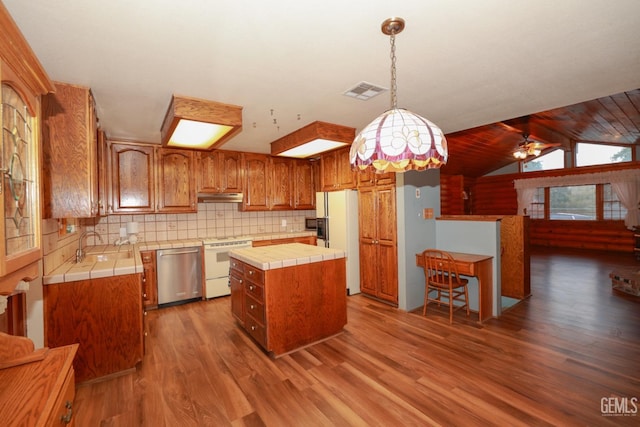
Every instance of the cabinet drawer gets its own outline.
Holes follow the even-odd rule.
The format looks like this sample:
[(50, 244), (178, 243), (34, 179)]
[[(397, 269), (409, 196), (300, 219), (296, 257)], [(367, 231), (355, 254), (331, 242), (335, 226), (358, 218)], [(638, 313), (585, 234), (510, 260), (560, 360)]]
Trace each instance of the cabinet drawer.
[(142, 261), (143, 264), (146, 265), (153, 264), (155, 260), (155, 252), (153, 251), (141, 251), (140, 253)]
[(61, 426), (73, 424), (73, 412), (74, 410), (73, 405), (75, 394), (75, 377), (73, 367), (67, 375), (63, 386), (57, 399), (53, 410), (49, 418), (46, 423), (46, 426)]
[(253, 319), (264, 325), (265, 321), (265, 317), (264, 304), (261, 302), (257, 301), (249, 295), (245, 295), (245, 304), (246, 314), (250, 315)]
[(255, 283), (251, 281), (245, 276), (246, 281), (245, 288), (247, 294), (252, 296), (256, 301), (260, 302), (264, 302), (264, 290), (263, 286)]
[(235, 259), (231, 258), (230, 261), (230, 267), (231, 271), (236, 271), (240, 273), (241, 274), (243, 274), (244, 270), (244, 264), (241, 262)]
[(261, 324), (257, 322), (249, 316), (247, 316), (245, 322), (246, 320), (246, 330), (262, 347), (267, 348), (266, 343), (266, 328)]
[(244, 273), (247, 279), (251, 281), (261, 285), (264, 284), (264, 272), (261, 270), (246, 264), (244, 266)]

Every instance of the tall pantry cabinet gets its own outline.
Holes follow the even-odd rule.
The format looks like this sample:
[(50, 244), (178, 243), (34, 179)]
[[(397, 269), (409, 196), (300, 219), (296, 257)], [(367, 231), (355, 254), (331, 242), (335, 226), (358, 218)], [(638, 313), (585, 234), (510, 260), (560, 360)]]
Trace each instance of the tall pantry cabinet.
[(397, 229), (395, 185), (362, 187), (358, 189), (359, 210), (360, 258), (360, 282), (361, 292), (394, 305), (398, 305), (398, 272), (397, 249)]

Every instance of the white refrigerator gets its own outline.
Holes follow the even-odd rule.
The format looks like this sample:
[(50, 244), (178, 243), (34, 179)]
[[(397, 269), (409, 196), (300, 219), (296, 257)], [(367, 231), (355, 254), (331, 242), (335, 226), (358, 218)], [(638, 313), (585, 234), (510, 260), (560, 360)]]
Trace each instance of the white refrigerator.
[(359, 245), (358, 204), (357, 190), (344, 190), (342, 191), (316, 193), (316, 212), (318, 218), (326, 218), (327, 227), (326, 231), (327, 239), (318, 239), (317, 245), (344, 250), (347, 256), (346, 265), (347, 291), (348, 295), (360, 293)]

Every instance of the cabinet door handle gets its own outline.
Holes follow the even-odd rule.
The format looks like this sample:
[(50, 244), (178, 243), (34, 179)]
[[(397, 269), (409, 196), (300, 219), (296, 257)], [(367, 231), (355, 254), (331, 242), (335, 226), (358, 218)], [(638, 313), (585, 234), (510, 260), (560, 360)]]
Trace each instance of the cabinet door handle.
[(252, 292), (253, 291), (255, 287), (252, 285), (250, 285), (249, 288)]
[(65, 405), (66, 410), (67, 408), (67, 413), (63, 415), (60, 417), (60, 421), (65, 425), (70, 423), (73, 415), (72, 404), (70, 401), (67, 401)]
[(250, 308), (251, 310), (255, 309), (256, 306), (252, 304), (251, 303)]

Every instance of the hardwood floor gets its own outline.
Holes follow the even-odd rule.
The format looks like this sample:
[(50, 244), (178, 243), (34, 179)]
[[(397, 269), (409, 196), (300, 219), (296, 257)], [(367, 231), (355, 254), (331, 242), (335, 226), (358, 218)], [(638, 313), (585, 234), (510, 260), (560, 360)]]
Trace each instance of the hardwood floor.
[[(105, 381), (78, 386), (75, 411), (76, 426), (234, 426), (461, 425), (465, 426), (598, 425), (640, 425), (638, 410), (640, 394), (640, 299), (612, 294), (609, 273), (614, 265), (640, 266), (631, 256), (600, 254), (596, 257), (572, 252), (549, 254), (535, 252), (532, 256), (532, 297), (482, 325), (466, 321), (463, 312), (457, 312), (451, 326), (447, 315), (433, 312), (426, 316), (403, 312), (359, 295), (348, 297), (348, 324), (342, 335), (272, 361), (237, 326), (231, 316), (228, 297), (148, 312), (147, 354), (137, 371)], [(626, 416), (604, 416), (601, 410), (612, 412), (626, 402), (631, 413)]]

